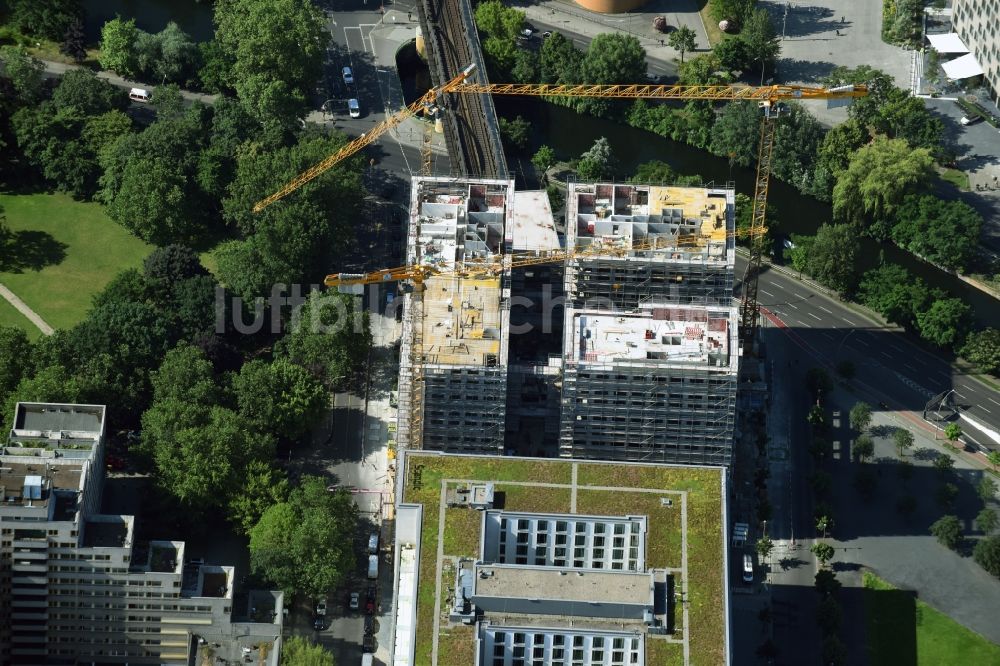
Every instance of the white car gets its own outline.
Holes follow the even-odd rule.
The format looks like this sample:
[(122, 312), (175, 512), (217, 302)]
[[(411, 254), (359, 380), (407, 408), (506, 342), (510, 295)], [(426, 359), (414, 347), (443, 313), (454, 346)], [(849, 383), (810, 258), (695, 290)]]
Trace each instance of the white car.
[(345, 66), (342, 70), (342, 76), (345, 84), (349, 85), (354, 83), (353, 73), (351, 67)]
[(358, 100), (354, 98), (348, 99), (348, 108), (350, 117), (355, 118), (360, 118), (361, 114)]
[(360, 592), (351, 592), (349, 600), (349, 608), (352, 610), (358, 610), (360, 606)]
[(743, 580), (748, 583), (752, 583), (754, 579), (753, 561), (750, 554), (744, 554), (743, 561)]

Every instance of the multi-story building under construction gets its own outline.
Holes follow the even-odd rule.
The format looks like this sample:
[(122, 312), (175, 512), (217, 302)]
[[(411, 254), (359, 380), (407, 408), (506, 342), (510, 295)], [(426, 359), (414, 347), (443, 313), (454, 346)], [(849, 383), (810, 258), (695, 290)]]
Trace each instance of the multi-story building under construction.
[[(565, 273), (566, 306), (563, 333), (562, 386), (559, 447), (561, 457), (696, 463), (729, 464), (732, 449), (739, 350), (737, 309), (732, 304), (734, 261), (734, 191), (730, 188), (691, 188), (609, 184), (571, 184), (567, 195), (566, 218), (567, 246), (591, 251), (568, 262)], [(611, 249), (623, 246), (641, 248), (625, 254), (592, 252), (602, 245)]]
[(400, 446), (457, 452), (503, 453), (506, 397), (509, 311), (509, 277), (506, 273), (486, 278), (463, 278), (446, 271), (457, 262), (492, 258), (506, 253), (513, 210), (514, 181), (417, 177), (412, 180), (407, 246), (407, 264), (440, 267), (444, 273), (430, 277), (405, 294), (403, 329), (400, 357), (398, 442)]
[[(567, 199), (565, 236), (560, 238), (543, 193), (516, 193), (512, 181), (413, 178), (406, 264), (440, 266), (442, 273), (417, 282), (405, 297), (399, 390), (398, 442), (401, 447), (463, 452), (500, 453), (513, 442), (549, 438), (563, 457), (725, 464), (730, 461), (739, 352), (737, 311), (731, 303), (735, 262), (733, 189), (601, 184), (570, 184)], [(514, 326), (525, 339), (511, 340), (511, 283), (519, 290), (514, 296), (532, 295), (542, 275), (560, 283), (559, 325), (549, 332), (537, 326)], [(569, 248), (570, 260), (537, 269), (533, 286), (526, 288), (525, 271), (510, 272), (511, 260), (488, 278), (460, 277), (446, 269), (462, 260), (512, 257), (515, 267), (522, 256)], [(508, 344), (517, 341), (518, 358), (508, 358)], [(537, 383), (538, 387), (520, 405), (516, 399)], [(532, 438), (507, 432), (532, 427)]]

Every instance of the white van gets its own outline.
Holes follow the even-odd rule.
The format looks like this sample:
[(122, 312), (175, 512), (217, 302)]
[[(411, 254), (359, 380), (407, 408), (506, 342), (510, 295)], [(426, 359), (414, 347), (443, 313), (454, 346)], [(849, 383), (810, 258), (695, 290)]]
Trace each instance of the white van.
[(348, 101), (349, 116), (353, 118), (360, 118), (360, 108), (359, 103), (357, 99), (351, 98)]
[(368, 579), (378, 579), (378, 571), (379, 559), (378, 555), (370, 555), (368, 561)]
[(129, 94), (129, 98), (133, 101), (147, 103), (151, 102), (151, 93), (145, 89), (137, 88), (131, 88)]

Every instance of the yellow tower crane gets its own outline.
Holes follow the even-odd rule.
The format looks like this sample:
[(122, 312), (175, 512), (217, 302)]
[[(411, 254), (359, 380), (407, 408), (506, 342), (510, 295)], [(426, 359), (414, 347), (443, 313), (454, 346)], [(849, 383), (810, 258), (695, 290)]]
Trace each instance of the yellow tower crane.
[[(471, 63), (456, 77), (442, 85), (431, 89), (415, 102), (388, 117), (371, 130), (296, 177), (276, 192), (256, 204), (253, 209), (255, 213), (295, 191), (341, 161), (374, 142), (383, 134), (410, 117), (438, 106), (441, 97), (451, 93), (554, 97), (594, 97), (598, 98), (727, 101), (756, 101), (763, 109), (751, 223), (748, 233), (750, 237), (750, 256), (743, 282), (744, 297), (741, 312), (741, 333), (747, 340), (754, 337), (758, 323), (757, 286), (766, 230), (766, 205), (775, 132), (775, 121), (779, 115), (781, 102), (808, 99), (847, 100), (868, 95), (866, 86), (852, 85), (830, 88), (784, 85), (753, 86), (739, 85), (567, 84), (480, 84), (467, 82), (476, 66)], [(412, 266), (374, 272), (368, 283), (396, 279), (420, 279), (430, 268)], [(326, 283), (344, 284), (334, 276), (329, 276)], [(468, 265), (454, 266), (457, 271), (464, 270)], [(365, 276), (355, 276), (351, 279), (369, 279)]]

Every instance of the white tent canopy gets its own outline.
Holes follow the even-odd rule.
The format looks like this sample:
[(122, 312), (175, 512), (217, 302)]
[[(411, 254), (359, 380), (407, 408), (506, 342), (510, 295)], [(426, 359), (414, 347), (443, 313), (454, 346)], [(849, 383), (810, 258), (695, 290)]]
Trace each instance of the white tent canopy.
[(949, 33), (945, 34), (933, 34), (927, 36), (931, 46), (933, 48), (940, 53), (953, 53), (964, 54), (969, 53), (969, 49), (965, 45), (957, 33)]
[(967, 78), (983, 74), (984, 72), (973, 54), (968, 54), (942, 64), (942, 68), (949, 79), (955, 80)]

